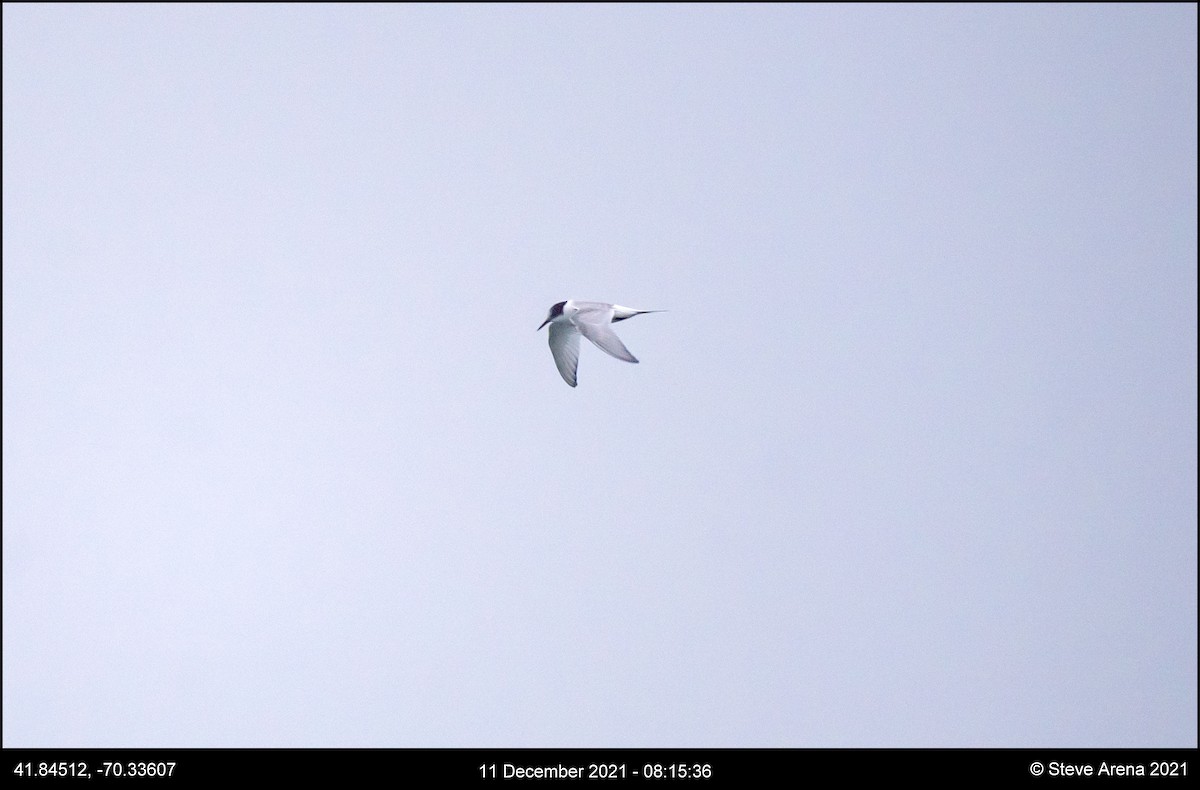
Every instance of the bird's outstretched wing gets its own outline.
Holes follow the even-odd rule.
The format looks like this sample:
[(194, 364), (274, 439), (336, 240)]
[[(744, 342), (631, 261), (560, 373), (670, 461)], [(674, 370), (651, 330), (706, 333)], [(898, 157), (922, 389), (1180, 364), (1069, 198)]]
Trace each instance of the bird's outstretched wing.
[(549, 344), (557, 367), (564, 380), (572, 387), (577, 386), (576, 373), (579, 356), (580, 340), (580, 333), (572, 326), (562, 323), (551, 323), (549, 327)]
[(580, 332), (598, 347), (615, 358), (634, 363), (639, 362), (629, 351), (612, 329), (613, 309), (611, 305), (581, 308), (573, 318), (573, 322)]

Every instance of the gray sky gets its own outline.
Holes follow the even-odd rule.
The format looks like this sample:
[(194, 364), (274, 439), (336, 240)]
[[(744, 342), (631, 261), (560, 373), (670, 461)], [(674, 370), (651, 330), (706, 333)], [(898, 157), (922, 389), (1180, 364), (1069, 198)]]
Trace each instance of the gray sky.
[[(1196, 747), (1197, 743), (1197, 13), (1182, 6), (366, 7), (3, 6), (3, 736), (4, 746)], [(551, 304), (571, 297), (668, 310), (617, 327), (641, 365), (624, 364), (584, 343), (577, 390), (560, 380), (539, 325)]]

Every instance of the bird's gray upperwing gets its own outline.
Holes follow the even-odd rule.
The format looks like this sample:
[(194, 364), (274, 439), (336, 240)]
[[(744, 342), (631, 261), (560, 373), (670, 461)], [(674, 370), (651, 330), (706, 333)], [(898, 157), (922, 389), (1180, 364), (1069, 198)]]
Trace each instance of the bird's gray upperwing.
[(564, 380), (572, 387), (577, 386), (576, 375), (580, 347), (579, 332), (570, 325), (555, 322), (549, 325), (549, 344), (557, 367)]
[(578, 311), (573, 320), (579, 331), (599, 348), (614, 357), (632, 363), (639, 362), (629, 351), (611, 328), (613, 313), (612, 305), (598, 304), (593, 308), (589, 303), (583, 303), (590, 305)]

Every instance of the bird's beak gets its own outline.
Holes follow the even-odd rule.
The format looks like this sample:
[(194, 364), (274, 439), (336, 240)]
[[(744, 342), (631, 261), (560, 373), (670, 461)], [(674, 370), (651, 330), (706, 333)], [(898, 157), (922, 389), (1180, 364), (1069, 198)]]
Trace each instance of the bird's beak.
[(540, 329), (550, 322), (551, 318), (547, 318), (538, 328), (538, 329), (534, 331), (540, 331)]

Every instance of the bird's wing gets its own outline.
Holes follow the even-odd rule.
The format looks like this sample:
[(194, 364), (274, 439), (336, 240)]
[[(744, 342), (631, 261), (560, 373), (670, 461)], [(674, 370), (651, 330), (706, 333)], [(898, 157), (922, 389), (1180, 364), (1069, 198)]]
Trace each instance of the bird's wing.
[(549, 344), (557, 367), (564, 380), (572, 387), (577, 386), (576, 375), (580, 344), (578, 331), (573, 327), (564, 323), (555, 322), (549, 325)]
[(611, 328), (613, 313), (612, 305), (603, 305), (595, 308), (580, 309), (573, 319), (573, 323), (584, 336), (608, 354), (624, 361), (635, 363), (639, 362), (629, 351)]

